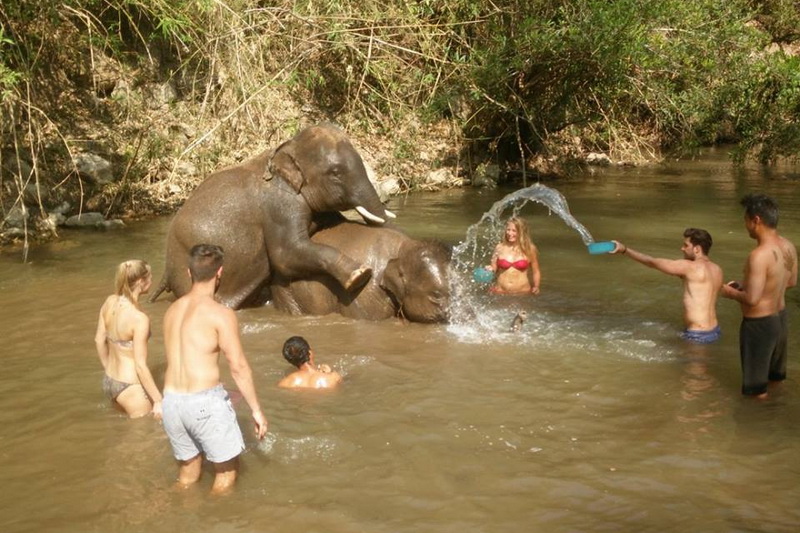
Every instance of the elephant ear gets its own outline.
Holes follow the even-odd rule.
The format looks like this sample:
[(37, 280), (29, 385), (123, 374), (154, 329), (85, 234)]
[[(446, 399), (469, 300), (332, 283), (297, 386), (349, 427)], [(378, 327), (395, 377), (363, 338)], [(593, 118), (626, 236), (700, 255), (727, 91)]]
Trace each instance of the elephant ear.
[(398, 304), (402, 304), (406, 290), (406, 285), (407, 281), (400, 265), (400, 261), (397, 257), (388, 261), (384, 270), (383, 275), (379, 283), (379, 286), (393, 295)]
[(299, 194), (305, 182), (303, 174), (297, 162), (295, 154), (295, 145), (292, 139), (285, 142), (276, 149), (274, 154), (271, 159), (269, 167), (271, 176), (279, 176), (289, 183), (296, 192)]

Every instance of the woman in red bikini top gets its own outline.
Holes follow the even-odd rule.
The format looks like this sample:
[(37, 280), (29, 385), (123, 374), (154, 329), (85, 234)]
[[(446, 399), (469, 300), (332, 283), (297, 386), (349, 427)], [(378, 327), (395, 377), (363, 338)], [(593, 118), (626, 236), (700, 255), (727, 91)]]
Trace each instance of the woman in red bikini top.
[(522, 218), (512, 217), (506, 224), (503, 238), (494, 251), (491, 265), (487, 266), (488, 270), (495, 272), (495, 284), (491, 287), (490, 292), (501, 294), (539, 294), (541, 276), (538, 259), (538, 250), (529, 237), (529, 232), (527, 224)]

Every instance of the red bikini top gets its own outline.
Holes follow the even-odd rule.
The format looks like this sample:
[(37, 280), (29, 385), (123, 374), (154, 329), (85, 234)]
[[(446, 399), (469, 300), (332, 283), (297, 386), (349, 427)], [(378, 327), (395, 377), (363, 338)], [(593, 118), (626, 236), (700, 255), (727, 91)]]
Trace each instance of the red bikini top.
[(520, 259), (513, 262), (506, 260), (507, 259), (498, 258), (496, 262), (498, 267), (502, 269), (507, 269), (513, 267), (518, 270), (523, 271), (529, 267), (530, 263), (527, 259)]

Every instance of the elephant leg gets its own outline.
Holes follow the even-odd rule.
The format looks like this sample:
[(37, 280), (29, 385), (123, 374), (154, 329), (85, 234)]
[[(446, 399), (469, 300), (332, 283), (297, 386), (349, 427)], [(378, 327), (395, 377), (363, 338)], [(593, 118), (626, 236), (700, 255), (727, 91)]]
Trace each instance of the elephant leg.
[(286, 277), (290, 279), (304, 278), (319, 273), (326, 273), (333, 277), (344, 288), (349, 291), (354, 291), (360, 288), (368, 282), (372, 275), (372, 270), (369, 266), (361, 264), (333, 247), (314, 243), (307, 239), (295, 241), (293, 248), (285, 247), (276, 254), (270, 254), (270, 258), (275, 257), (274, 265)]
[[(268, 262), (251, 261), (246, 269), (238, 268), (235, 260), (231, 260), (231, 269), (227, 272), (223, 269), (222, 284), (216, 295), (220, 302), (233, 309), (239, 309), (245, 306), (259, 305), (264, 303), (260, 298), (271, 274)], [(233, 286), (226, 286), (226, 281), (234, 281)]]
[(265, 279), (258, 279), (249, 283), (235, 294), (224, 298), (220, 298), (221, 303), (233, 309), (240, 309), (243, 305), (259, 288), (264, 283)]

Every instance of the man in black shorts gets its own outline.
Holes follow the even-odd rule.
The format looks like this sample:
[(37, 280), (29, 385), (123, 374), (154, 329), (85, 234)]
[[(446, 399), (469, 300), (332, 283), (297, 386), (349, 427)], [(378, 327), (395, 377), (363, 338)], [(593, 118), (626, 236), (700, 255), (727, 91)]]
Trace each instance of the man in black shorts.
[(740, 330), (740, 351), (743, 377), (742, 394), (766, 398), (768, 382), (780, 382), (786, 378), (788, 323), (785, 305), (785, 290), (797, 284), (798, 270), (797, 250), (792, 243), (778, 234), (778, 205), (772, 198), (762, 194), (749, 194), (740, 201), (745, 208), (744, 223), (750, 237), (756, 240), (757, 244), (748, 257), (745, 267), (743, 282), (732, 281), (722, 287), (722, 296), (739, 301), (742, 310), (743, 318)]

